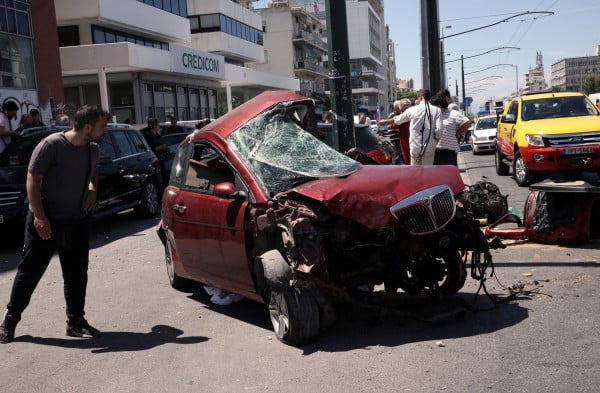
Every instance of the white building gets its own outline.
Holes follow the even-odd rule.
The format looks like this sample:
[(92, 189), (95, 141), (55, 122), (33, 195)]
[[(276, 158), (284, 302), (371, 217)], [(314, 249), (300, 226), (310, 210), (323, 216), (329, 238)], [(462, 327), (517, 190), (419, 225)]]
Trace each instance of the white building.
[(151, 116), (163, 120), (169, 115), (175, 115), (181, 120), (217, 117), (237, 104), (231, 91), (242, 86), (245, 92), (239, 98), (243, 101), (267, 89), (299, 90), (299, 81), (295, 78), (275, 76), (247, 68), (245, 64), (265, 61), (262, 46), (262, 20), (247, 5), (252, 1), (210, 0), (182, 0), (167, 2), (155, 2), (150, 0), (55, 0), (66, 109), (69, 114), (83, 104), (98, 104), (112, 112), (118, 122), (130, 118), (132, 122), (143, 123)]
[(522, 93), (527, 94), (545, 91), (548, 89), (548, 86), (545, 79), (544, 70), (542, 59), (542, 54), (538, 51), (536, 54), (536, 66), (533, 68), (530, 67), (528, 72), (525, 75), (525, 87)]

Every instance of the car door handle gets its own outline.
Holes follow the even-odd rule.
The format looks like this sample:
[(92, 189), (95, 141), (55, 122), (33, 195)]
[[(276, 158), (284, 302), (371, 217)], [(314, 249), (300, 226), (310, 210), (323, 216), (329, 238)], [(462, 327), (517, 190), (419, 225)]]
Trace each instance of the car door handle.
[(187, 208), (185, 205), (176, 204), (172, 206), (172, 208), (177, 214), (182, 215), (186, 212)]

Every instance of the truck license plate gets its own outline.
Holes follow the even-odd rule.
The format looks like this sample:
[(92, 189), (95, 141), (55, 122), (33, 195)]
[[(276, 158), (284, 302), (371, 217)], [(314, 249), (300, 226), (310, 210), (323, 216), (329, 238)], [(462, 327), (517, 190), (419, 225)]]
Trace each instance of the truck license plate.
[(563, 154), (566, 155), (586, 154), (593, 153), (593, 148), (591, 147), (582, 147), (580, 148), (566, 148), (563, 150)]

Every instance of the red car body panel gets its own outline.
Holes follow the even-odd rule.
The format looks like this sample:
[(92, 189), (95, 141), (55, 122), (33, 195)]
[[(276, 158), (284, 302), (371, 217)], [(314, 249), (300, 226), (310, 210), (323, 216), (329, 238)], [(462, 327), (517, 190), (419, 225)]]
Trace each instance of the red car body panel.
[[(456, 167), (450, 166), (404, 166), (364, 165), (361, 169), (345, 178), (331, 178), (312, 181), (292, 189), (287, 193), (298, 193), (323, 203), (332, 213), (349, 218), (371, 229), (384, 226), (397, 226), (397, 222), (390, 213), (390, 207), (399, 201), (422, 190), (441, 184), (448, 184), (455, 195), (464, 190), (464, 184)], [(372, 192), (377, 189), (377, 193)]]
[[(600, 145), (582, 146), (570, 145), (563, 148), (543, 147), (531, 146), (523, 147), (520, 150), (523, 160), (529, 170), (554, 171), (569, 169), (574, 169), (581, 170), (587, 167), (594, 168), (600, 167)], [(564, 154), (565, 148), (592, 148), (593, 152), (584, 154), (570, 155)], [(541, 160), (536, 160), (533, 158), (534, 154), (540, 154), (545, 157)]]

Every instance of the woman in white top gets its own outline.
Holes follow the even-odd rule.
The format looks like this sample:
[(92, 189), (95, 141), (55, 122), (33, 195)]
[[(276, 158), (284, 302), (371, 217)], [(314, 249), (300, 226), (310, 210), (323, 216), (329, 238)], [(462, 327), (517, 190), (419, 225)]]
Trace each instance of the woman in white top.
[(458, 140), (462, 134), (466, 132), (471, 124), (469, 119), (457, 110), (449, 110), (447, 101), (443, 95), (439, 94), (432, 98), (431, 104), (440, 108), (441, 112), (441, 120), (443, 124), (443, 131), (440, 139), (437, 144), (434, 159), (434, 165), (452, 165), (457, 166), (457, 154), (460, 150)]

